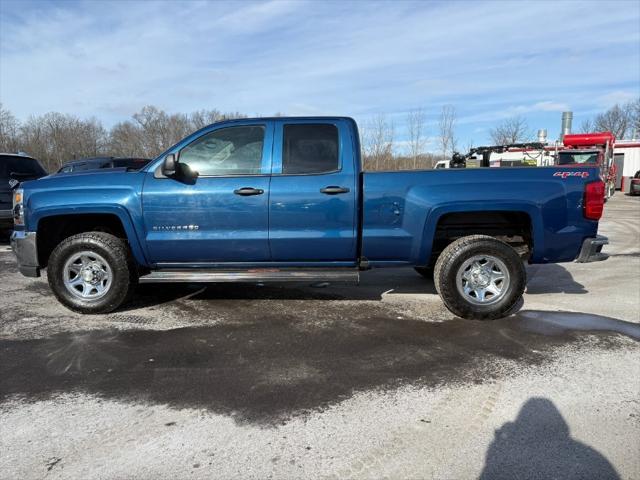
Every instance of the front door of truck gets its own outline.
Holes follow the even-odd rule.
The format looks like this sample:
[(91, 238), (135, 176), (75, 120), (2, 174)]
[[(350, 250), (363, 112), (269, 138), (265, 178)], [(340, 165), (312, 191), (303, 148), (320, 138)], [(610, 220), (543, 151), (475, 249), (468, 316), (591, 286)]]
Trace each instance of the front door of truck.
[(196, 179), (162, 177), (158, 167), (147, 173), (142, 198), (147, 250), (151, 262), (159, 265), (261, 262), (269, 260), (268, 229), (268, 204), (273, 134), (273, 123), (257, 120), (234, 124), (220, 125), (188, 139), (173, 150), (180, 163), (199, 173)]
[(275, 122), (274, 153), (269, 206), (270, 226), (269, 240), (272, 260), (279, 262), (295, 262), (312, 264), (328, 262), (337, 262), (350, 265), (355, 264), (357, 248), (357, 176), (354, 147), (348, 120), (283, 120)]

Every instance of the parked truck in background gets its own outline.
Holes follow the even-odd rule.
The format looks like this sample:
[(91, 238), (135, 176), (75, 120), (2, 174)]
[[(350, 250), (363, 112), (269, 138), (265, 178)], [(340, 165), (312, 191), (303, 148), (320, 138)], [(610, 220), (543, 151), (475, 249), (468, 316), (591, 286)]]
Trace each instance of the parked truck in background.
[(38, 178), (47, 175), (46, 171), (37, 160), (24, 154), (12, 153), (0, 153), (0, 233), (11, 230), (13, 226), (12, 199), (12, 191), (21, 181)]
[(449, 169), (397, 172), (362, 172), (357, 123), (346, 117), (279, 118), (235, 119), (210, 125), (190, 135), (138, 171), (107, 170), (59, 175), (26, 182), (14, 194), (15, 230), (11, 240), (22, 274), (36, 278), (46, 266), (48, 281), (56, 297), (70, 309), (85, 313), (109, 312), (123, 304), (137, 283), (168, 282), (235, 282), (357, 280), (361, 270), (385, 267), (415, 267), (421, 274), (432, 275), (437, 290), (448, 309), (460, 317), (484, 319), (506, 316), (520, 300), (527, 280), (523, 262), (539, 263), (600, 260), (606, 257), (600, 252), (607, 239), (597, 235), (598, 221), (602, 214), (604, 185), (597, 165), (567, 168)]
[(56, 173), (68, 173), (88, 170), (92, 170), (106, 168), (124, 168), (138, 170), (142, 168), (149, 163), (150, 159), (135, 157), (90, 157), (66, 162), (60, 167)]
[(557, 152), (556, 165), (565, 167), (568, 166), (577, 166), (592, 165), (599, 167), (600, 175), (605, 185), (604, 193), (606, 198), (610, 198), (615, 193), (617, 172), (613, 154), (614, 154), (615, 136), (609, 132), (602, 132), (598, 133), (572, 134), (564, 134), (563, 141), (564, 147)]

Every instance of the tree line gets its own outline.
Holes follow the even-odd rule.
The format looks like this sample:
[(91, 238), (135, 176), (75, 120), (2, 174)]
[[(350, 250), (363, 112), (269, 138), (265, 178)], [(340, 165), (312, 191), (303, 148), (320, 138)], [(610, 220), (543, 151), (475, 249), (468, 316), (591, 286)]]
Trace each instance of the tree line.
[[(56, 171), (65, 161), (96, 156), (111, 156), (152, 158), (194, 131), (220, 120), (247, 117), (239, 112), (222, 112), (216, 109), (195, 111), (190, 113), (168, 113), (154, 106), (146, 106), (129, 119), (118, 123), (107, 130), (97, 118), (82, 119), (73, 115), (54, 112), (30, 117), (22, 123), (0, 103), (0, 152), (12, 152), (23, 151), (40, 160), (48, 171)], [(456, 109), (451, 105), (443, 105), (434, 123), (427, 122), (427, 115), (424, 109), (411, 109), (404, 119), (404, 140), (398, 142), (394, 122), (383, 114), (377, 115), (361, 126), (363, 166), (366, 170), (403, 170), (432, 168), (438, 160), (450, 158), (460, 147), (456, 133), (457, 119)], [(583, 122), (580, 127), (583, 132), (610, 131), (619, 139), (640, 135), (640, 98), (623, 105), (617, 105)], [(536, 137), (523, 116), (515, 116), (504, 120), (489, 131), (493, 143), (499, 145), (531, 141)], [(468, 150), (472, 144), (463, 146)]]
[(97, 118), (81, 119), (73, 115), (53, 112), (38, 116), (32, 116), (23, 123), (19, 122), (13, 114), (0, 106), (0, 152), (15, 152), (22, 151), (40, 160), (48, 171), (55, 171), (64, 163), (70, 160), (89, 157), (106, 156), (152, 158), (194, 131), (214, 122), (234, 118), (241, 118), (245, 116), (237, 112), (221, 112), (217, 110), (202, 110), (184, 114), (170, 114), (154, 106), (146, 106), (133, 115), (131, 119), (116, 124), (108, 131)]
[[(82, 119), (74, 115), (52, 112), (37, 116), (32, 116), (22, 123), (0, 104), (0, 152), (24, 152), (40, 160), (49, 172), (57, 171), (66, 161), (82, 158), (102, 156), (153, 158), (192, 132), (212, 123), (228, 119), (247, 117), (239, 112), (222, 112), (218, 110), (200, 110), (186, 114), (178, 113), (170, 114), (155, 106), (146, 106), (132, 115), (131, 119), (120, 122), (107, 130), (97, 118)], [(427, 130), (426, 113), (420, 109), (411, 111), (407, 116), (408, 139), (403, 147), (395, 140), (395, 128), (385, 115), (378, 115), (363, 125), (362, 142), (364, 169), (375, 170), (432, 168), (437, 160), (451, 154), (454, 148), (455, 110), (451, 105), (443, 108), (440, 128), (443, 152), (439, 155), (426, 151)], [(280, 112), (274, 116), (283, 116)]]

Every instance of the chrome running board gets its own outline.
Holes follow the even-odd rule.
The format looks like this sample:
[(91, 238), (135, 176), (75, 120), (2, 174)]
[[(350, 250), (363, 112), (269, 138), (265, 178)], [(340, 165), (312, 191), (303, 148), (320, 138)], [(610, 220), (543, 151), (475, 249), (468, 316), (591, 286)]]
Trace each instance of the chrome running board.
[(139, 278), (139, 283), (170, 283), (183, 282), (194, 283), (198, 282), (207, 283), (214, 283), (243, 282), (247, 283), (264, 282), (315, 282), (319, 281), (342, 282), (359, 282), (359, 271), (354, 268), (346, 269), (342, 268), (328, 269), (310, 268), (306, 269), (300, 268), (290, 268), (288, 269), (259, 269), (237, 270), (205, 269), (163, 269), (153, 271)]

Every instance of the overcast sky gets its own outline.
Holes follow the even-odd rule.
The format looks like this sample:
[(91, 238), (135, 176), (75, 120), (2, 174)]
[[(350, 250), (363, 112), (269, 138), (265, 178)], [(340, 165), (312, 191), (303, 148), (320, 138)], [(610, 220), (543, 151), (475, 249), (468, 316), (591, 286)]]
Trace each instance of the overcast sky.
[[(0, 0), (0, 101), (19, 118), (55, 111), (100, 118), (108, 127), (150, 103), (175, 113), (211, 108), (262, 115), (282, 112), (292, 115), (350, 115), (363, 122), (380, 112), (390, 116), (401, 139), (407, 110), (423, 107), (433, 123), (443, 103), (457, 108), (459, 144), (489, 142), (488, 130), (502, 119), (517, 114), (525, 116), (531, 129), (547, 128), (552, 138), (559, 132), (561, 110), (574, 110), (574, 125), (617, 102), (624, 102), (640, 95), (640, 1), (617, 2), (405, 2), (275, 1), (265, 2), (143, 1), (32, 2)], [(428, 133), (436, 136), (434, 123)]]

